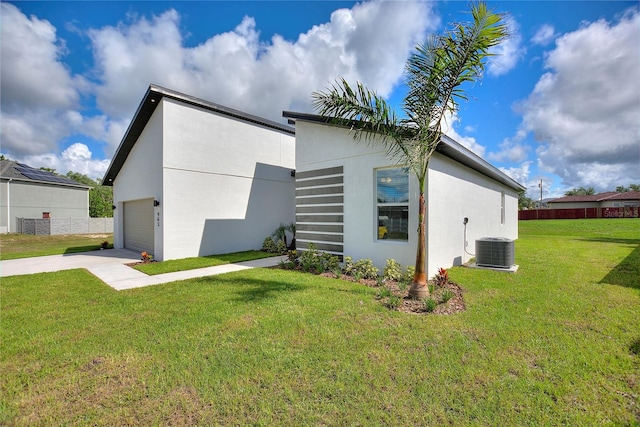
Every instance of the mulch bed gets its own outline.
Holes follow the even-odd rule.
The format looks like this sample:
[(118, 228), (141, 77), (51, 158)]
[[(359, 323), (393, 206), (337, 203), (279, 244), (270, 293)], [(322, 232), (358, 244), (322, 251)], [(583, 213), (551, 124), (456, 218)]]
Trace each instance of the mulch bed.
[[(408, 293), (408, 285), (403, 292), (399, 283), (394, 281), (385, 281), (384, 285), (390, 289), (393, 295), (400, 297), (402, 302), (395, 310), (405, 313), (421, 315), (436, 314), (440, 314), (447, 315), (465, 311), (466, 307), (463, 298), (463, 289), (458, 285), (449, 281), (443, 286), (434, 286), (434, 290), (431, 296), (439, 304), (431, 311), (427, 311), (425, 304), (422, 300), (411, 298)], [(354, 277), (344, 274), (339, 277), (332, 273), (328, 272), (319, 274), (324, 277), (337, 278), (343, 280), (354, 282), (359, 282)], [(368, 279), (361, 279), (359, 283), (372, 288), (381, 288), (376, 280)], [(454, 295), (446, 302), (441, 301), (441, 296), (447, 289)], [(386, 305), (388, 298), (380, 298), (381, 302)], [(430, 280), (429, 284), (434, 284)]]

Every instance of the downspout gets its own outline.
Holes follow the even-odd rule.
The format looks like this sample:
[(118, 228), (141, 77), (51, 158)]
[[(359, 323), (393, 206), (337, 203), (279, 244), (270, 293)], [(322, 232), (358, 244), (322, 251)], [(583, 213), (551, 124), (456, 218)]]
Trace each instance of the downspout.
[(11, 177), (7, 182), (7, 233), (10, 233), (11, 229), (10, 225), (11, 223), (10, 210), (10, 184), (12, 181)]

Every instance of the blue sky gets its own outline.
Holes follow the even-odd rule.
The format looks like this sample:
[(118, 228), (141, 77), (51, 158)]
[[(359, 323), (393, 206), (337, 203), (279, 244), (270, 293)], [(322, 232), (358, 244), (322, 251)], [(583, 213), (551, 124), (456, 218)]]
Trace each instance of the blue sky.
[[(339, 76), (363, 82), (399, 107), (403, 92), (402, 70), (410, 51), (430, 33), (443, 31), (451, 22), (467, 20), (468, 3), (459, 1), (418, 2), (250, 1), (30, 2), (2, 2), (1, 77), (1, 153), (35, 167), (52, 167), (63, 173), (70, 170), (101, 178), (150, 82), (280, 122), (282, 110), (311, 112), (311, 92), (323, 89)], [(508, 14), (511, 38), (497, 49), (481, 82), (465, 87), (470, 98), (450, 120), (448, 134), (528, 187), (528, 195), (538, 199), (540, 179), (544, 184), (544, 197), (553, 197), (577, 186), (592, 186), (602, 191), (640, 181), (640, 15), (637, 2), (609, 1), (489, 1), (489, 7)]]

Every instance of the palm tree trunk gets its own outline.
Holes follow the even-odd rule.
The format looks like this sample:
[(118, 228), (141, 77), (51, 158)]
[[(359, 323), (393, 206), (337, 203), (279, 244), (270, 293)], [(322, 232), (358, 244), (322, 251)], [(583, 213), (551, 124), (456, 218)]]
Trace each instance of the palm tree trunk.
[(409, 291), (409, 295), (414, 298), (424, 298), (429, 296), (429, 289), (427, 284), (426, 267), (426, 257), (427, 253), (426, 246), (426, 209), (424, 191), (421, 189), (419, 197), (419, 213), (418, 236), (418, 243), (416, 257), (415, 271), (412, 283)]

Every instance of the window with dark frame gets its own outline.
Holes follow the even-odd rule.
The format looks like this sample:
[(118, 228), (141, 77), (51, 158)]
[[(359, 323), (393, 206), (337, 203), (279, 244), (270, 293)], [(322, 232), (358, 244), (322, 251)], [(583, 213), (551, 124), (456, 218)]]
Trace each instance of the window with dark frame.
[(376, 210), (378, 223), (376, 240), (408, 241), (409, 182), (409, 177), (408, 168), (402, 167), (400, 168), (385, 168), (376, 170)]

